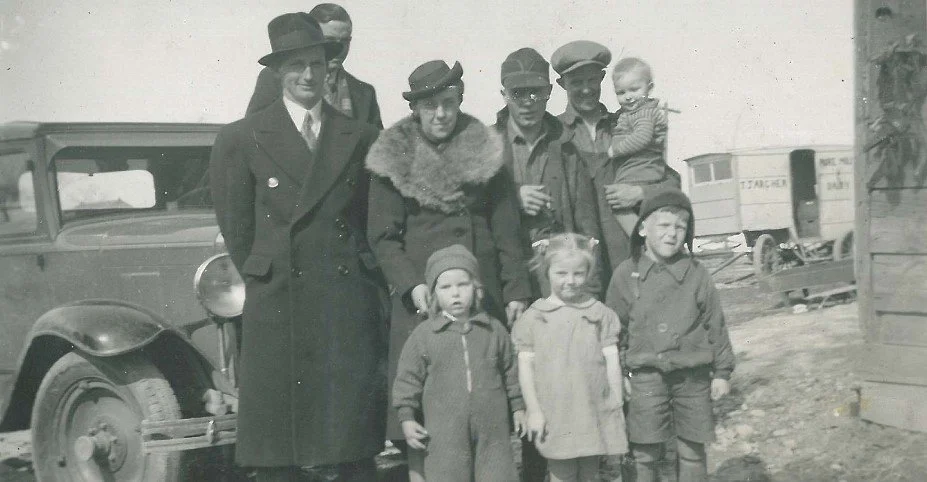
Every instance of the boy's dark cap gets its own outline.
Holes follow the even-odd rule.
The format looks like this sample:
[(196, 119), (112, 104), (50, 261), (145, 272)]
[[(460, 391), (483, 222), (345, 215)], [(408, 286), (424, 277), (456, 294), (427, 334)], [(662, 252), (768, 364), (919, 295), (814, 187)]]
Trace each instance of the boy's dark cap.
[(341, 52), (342, 46), (335, 42), (327, 41), (317, 21), (306, 12), (285, 13), (270, 21), (267, 28), (272, 51), (258, 60), (259, 64), (267, 66), (273, 65), (278, 58), (288, 53), (311, 47), (320, 46), (324, 47), (326, 59), (332, 59)]
[(459, 244), (455, 244), (435, 251), (426, 261), (425, 278), (429, 290), (433, 289), (437, 278), (444, 272), (451, 269), (462, 269), (468, 271), (474, 278), (479, 279), (479, 265), (475, 256), (464, 246)]
[(690, 199), (680, 190), (674, 187), (665, 187), (655, 189), (642, 201), (639, 211), (639, 218), (631, 234), (631, 252), (633, 256), (639, 255), (640, 251), (644, 244), (644, 238), (639, 234), (643, 223), (647, 217), (656, 211), (664, 207), (675, 206), (685, 210), (689, 213), (689, 219), (687, 229), (685, 244), (691, 253), (694, 234), (694, 216)]
[(456, 61), (453, 67), (449, 67), (447, 63), (442, 60), (433, 60), (424, 63), (413, 70), (408, 79), (410, 90), (401, 94), (404, 99), (411, 102), (417, 100), (430, 97), (445, 88), (458, 81), (462, 78), (463, 72), (462, 65)]
[(549, 63), (536, 50), (529, 48), (520, 48), (507, 56), (501, 67), (501, 83), (504, 88), (545, 87), (550, 86)]
[(551, 60), (551, 64), (554, 70), (561, 76), (585, 65), (595, 65), (603, 69), (605, 69), (611, 61), (612, 55), (608, 48), (598, 43), (586, 40), (580, 40), (565, 44), (556, 50), (553, 54)]

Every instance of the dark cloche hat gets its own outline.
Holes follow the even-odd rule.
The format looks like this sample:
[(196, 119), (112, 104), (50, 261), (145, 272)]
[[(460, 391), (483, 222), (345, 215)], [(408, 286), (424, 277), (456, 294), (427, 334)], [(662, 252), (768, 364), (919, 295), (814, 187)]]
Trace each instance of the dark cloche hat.
[(290, 52), (310, 47), (319, 46), (324, 47), (327, 60), (333, 58), (341, 52), (342, 46), (335, 42), (327, 41), (317, 21), (307, 13), (298, 12), (296, 13), (287, 13), (279, 16), (270, 21), (268, 25), (268, 35), (271, 44), (272, 52), (259, 59), (258, 63), (265, 66), (272, 65), (278, 57)]
[(433, 60), (424, 63), (417, 67), (410, 75), (408, 79), (410, 88), (410, 91), (402, 93), (403, 98), (408, 101), (413, 101), (428, 97), (458, 81), (462, 78), (463, 70), (459, 62), (456, 62), (452, 68), (447, 65), (447, 63), (441, 60)]

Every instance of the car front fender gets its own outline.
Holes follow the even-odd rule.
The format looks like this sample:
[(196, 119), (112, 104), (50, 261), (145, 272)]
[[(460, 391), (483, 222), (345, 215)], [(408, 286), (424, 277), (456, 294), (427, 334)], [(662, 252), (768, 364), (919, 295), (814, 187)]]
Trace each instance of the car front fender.
[(188, 336), (148, 310), (136, 305), (120, 301), (99, 299), (74, 302), (59, 306), (43, 314), (35, 323), (28, 336), (15, 373), (12, 389), (0, 394), (0, 432), (28, 428), (29, 417), (35, 393), (46, 371), (61, 356), (74, 349), (96, 356), (105, 357), (118, 355), (143, 348), (168, 333), (174, 334), (191, 346)]
[(36, 321), (28, 337), (29, 342), (38, 337), (49, 335), (64, 339), (82, 351), (97, 356), (107, 357), (121, 354), (135, 350), (148, 344), (166, 330), (180, 333), (166, 322), (154, 314), (139, 306), (115, 300), (83, 300), (54, 308), (43, 315)]

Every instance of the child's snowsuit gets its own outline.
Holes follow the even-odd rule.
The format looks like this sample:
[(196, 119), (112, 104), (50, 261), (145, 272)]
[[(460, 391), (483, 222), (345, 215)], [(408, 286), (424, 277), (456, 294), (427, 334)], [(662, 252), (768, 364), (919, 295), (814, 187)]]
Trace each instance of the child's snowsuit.
[(503, 325), (485, 313), (453, 321), (442, 314), (433, 317), (417, 326), (403, 347), (393, 388), (393, 405), (398, 411), (400, 422), (424, 418), (424, 426), (430, 437), (426, 442), (425, 476), (428, 481), (458, 481), (517, 482), (510, 436), (510, 413), (525, 409), (517, 377), (517, 366), (511, 340)]

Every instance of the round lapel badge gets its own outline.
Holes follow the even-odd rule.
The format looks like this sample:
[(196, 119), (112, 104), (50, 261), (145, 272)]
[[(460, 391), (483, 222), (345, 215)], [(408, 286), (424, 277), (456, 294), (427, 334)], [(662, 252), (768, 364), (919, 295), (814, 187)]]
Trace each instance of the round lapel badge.
[(274, 188), (278, 187), (279, 183), (279, 180), (275, 177), (269, 177), (267, 181), (267, 186), (270, 188)]

